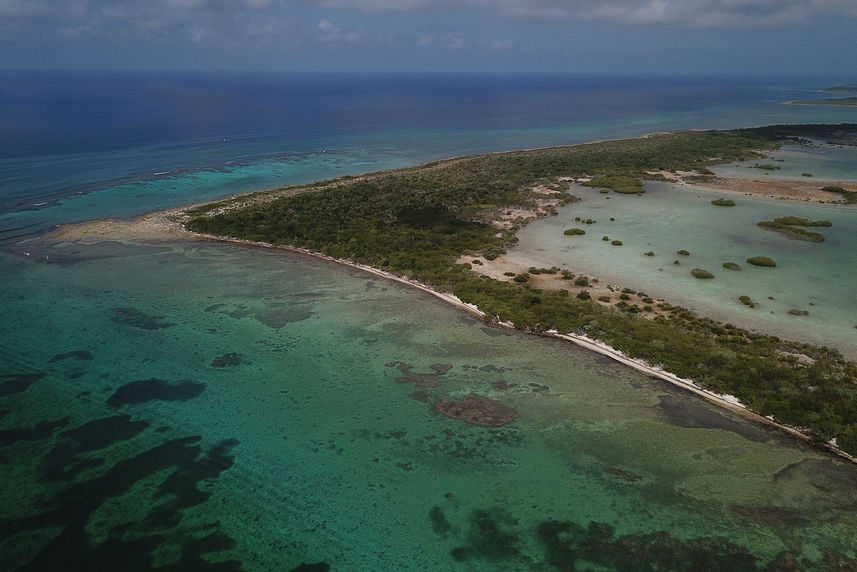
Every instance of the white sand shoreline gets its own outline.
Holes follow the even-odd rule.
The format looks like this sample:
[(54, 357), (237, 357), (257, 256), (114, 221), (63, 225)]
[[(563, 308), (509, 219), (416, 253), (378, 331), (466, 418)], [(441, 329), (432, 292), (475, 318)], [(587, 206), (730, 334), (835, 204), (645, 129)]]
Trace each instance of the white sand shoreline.
[[(853, 462), (857, 463), (857, 458), (853, 457), (831, 444), (813, 442), (809, 436), (798, 428), (778, 423), (774, 419), (760, 415), (750, 410), (734, 396), (727, 394), (720, 394), (701, 387), (692, 380), (682, 378), (663, 369), (636, 358), (631, 357), (605, 343), (582, 334), (570, 333), (561, 333), (555, 330), (549, 330), (539, 334), (546, 336), (558, 338), (612, 359), (639, 372), (664, 381), (693, 393), (717, 405), (742, 415), (756, 422), (773, 427)], [(434, 296), (462, 310), (484, 319), (486, 314), (475, 305), (466, 303), (453, 294), (438, 291), (423, 283), (410, 279), (373, 267), (311, 251), (303, 248), (244, 240), (204, 234), (184, 230), (185, 233), (198, 238), (240, 244), (249, 246), (284, 250), (302, 254), (353, 268), (418, 289)], [(492, 322), (498, 326), (517, 330), (513, 323), (507, 322)]]
[[(148, 213), (130, 221), (110, 220), (99, 220), (61, 227), (44, 238), (87, 242), (112, 240), (135, 242), (141, 240), (167, 241), (182, 238), (192, 238), (289, 251), (347, 266), (421, 290), (480, 318), (485, 319), (485, 313), (475, 305), (466, 303), (453, 294), (438, 291), (426, 284), (376, 268), (348, 260), (339, 259), (298, 247), (246, 240), (193, 232), (184, 227), (182, 219), (187, 217), (186, 212), (197, 205), (183, 207)], [(749, 410), (733, 395), (719, 394), (703, 388), (690, 379), (685, 379), (646, 362), (629, 356), (605, 343), (581, 334), (553, 331), (539, 333), (564, 340), (607, 357), (647, 375), (667, 382), (691, 392), (720, 406), (814, 444), (853, 462), (857, 462), (856, 458), (842, 451), (833, 444), (815, 443), (799, 428), (784, 425)], [(513, 323), (494, 321), (497, 325), (512, 329), (517, 329)]]

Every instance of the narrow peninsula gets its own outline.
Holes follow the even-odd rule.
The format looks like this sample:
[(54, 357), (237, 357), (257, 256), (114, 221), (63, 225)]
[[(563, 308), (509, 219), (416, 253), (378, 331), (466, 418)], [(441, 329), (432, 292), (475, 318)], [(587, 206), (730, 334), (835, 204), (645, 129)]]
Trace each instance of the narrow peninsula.
[[(589, 295), (587, 284), (568, 270), (533, 268), (523, 280), (516, 275), (493, 277), (479, 272), (474, 260), (492, 261), (516, 244), (516, 232), (531, 220), (556, 214), (558, 208), (577, 200), (569, 191), (571, 181), (601, 188), (602, 192), (641, 193), (647, 180), (686, 180), (690, 183), (710, 175), (709, 166), (763, 157), (762, 153), (799, 138), (812, 137), (839, 143), (854, 141), (857, 125), (798, 125), (735, 130), (656, 134), (633, 139), (454, 158), (412, 167), (246, 194), (161, 214), (178, 231), (188, 230), (204, 237), (294, 249), (371, 269), (445, 295), (490, 321), (534, 333), (566, 337), (612, 355), (630, 365), (662, 373), (663, 377), (690, 389), (742, 407), (846, 455), (857, 456), (857, 366), (835, 349), (790, 341), (701, 317), (686, 309), (642, 297), (643, 309), (623, 298), (621, 304), (606, 305)], [(547, 273), (569, 286), (551, 289), (536, 287), (529, 278)]]

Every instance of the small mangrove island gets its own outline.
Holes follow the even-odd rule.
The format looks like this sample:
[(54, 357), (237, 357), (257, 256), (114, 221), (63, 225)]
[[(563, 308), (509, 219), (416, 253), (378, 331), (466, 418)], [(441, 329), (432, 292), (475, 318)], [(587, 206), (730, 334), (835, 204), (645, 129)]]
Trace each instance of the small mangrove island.
[(732, 207), (736, 205), (735, 201), (731, 199), (726, 199), (720, 198), (711, 201), (711, 204), (717, 206)]
[(754, 256), (746, 259), (746, 262), (750, 264), (755, 266), (766, 267), (776, 267), (776, 262), (772, 258), (764, 256)]
[(825, 242), (825, 236), (820, 233), (806, 230), (804, 227), (828, 227), (832, 226), (832, 222), (825, 220), (819, 220), (813, 221), (805, 218), (794, 216), (785, 216), (776, 218), (772, 221), (761, 221), (756, 225), (762, 228), (776, 231), (789, 237), (794, 239), (815, 242)]
[[(506, 324), (537, 334), (561, 333), (601, 342), (625, 355), (689, 380), (712, 393), (734, 395), (747, 409), (799, 430), (820, 443), (834, 442), (840, 450), (857, 456), (857, 364), (846, 360), (836, 349), (795, 342), (721, 323), (677, 306), (658, 304), (658, 315), (643, 317), (636, 305), (606, 306), (584, 291), (572, 297), (567, 290), (549, 291), (534, 287), (529, 272), (498, 279), (475, 272), (471, 259), (493, 260), (517, 242), (516, 232), (530, 219), (556, 214), (556, 208), (574, 201), (567, 188), (569, 179), (622, 193), (641, 193), (644, 181), (662, 181), (664, 171), (704, 172), (709, 166), (754, 159), (796, 137), (826, 137), (857, 132), (857, 125), (831, 126), (782, 126), (724, 131), (698, 131), (651, 135), (641, 138), (445, 159), (410, 168), (347, 177), (237, 196), (182, 210), (176, 219), (189, 230), (208, 237), (288, 247), (370, 267), (453, 296), (484, 313), (486, 321)], [(451, 414), (478, 422), (485, 403), (442, 404)], [(751, 257), (747, 263), (776, 266), (769, 257)], [(490, 418), (512, 418), (513, 412), (489, 412)]]

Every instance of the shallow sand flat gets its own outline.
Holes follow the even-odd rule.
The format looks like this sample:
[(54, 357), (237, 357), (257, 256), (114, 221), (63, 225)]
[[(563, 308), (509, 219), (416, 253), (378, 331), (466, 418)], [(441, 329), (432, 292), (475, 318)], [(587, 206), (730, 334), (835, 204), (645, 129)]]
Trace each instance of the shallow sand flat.
[(850, 191), (857, 191), (857, 184), (853, 181), (813, 181), (811, 185), (806, 181), (798, 181), (786, 179), (772, 179), (768, 180), (730, 177), (731, 178), (722, 178), (710, 183), (693, 183), (692, 186), (730, 194), (741, 194), (773, 199), (807, 201), (823, 203), (845, 203), (842, 195), (820, 189), (826, 186), (838, 186)]
[(191, 233), (186, 232), (178, 220), (184, 209), (172, 209), (149, 213), (130, 220), (111, 219), (86, 221), (82, 223), (63, 225), (45, 235), (44, 239), (51, 242), (66, 241), (74, 241), (86, 243), (108, 240), (118, 241), (151, 240), (165, 241), (180, 237), (185, 238), (192, 237)]

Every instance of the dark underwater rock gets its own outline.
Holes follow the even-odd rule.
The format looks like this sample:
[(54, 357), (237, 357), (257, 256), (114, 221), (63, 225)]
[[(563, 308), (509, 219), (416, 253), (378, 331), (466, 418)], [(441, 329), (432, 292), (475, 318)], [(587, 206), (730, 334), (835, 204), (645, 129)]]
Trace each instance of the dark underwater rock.
[(450, 418), (462, 419), (469, 423), (489, 427), (495, 427), (505, 425), (518, 418), (517, 412), (512, 408), (498, 401), (471, 393), (462, 399), (457, 401), (441, 402), (436, 405), (436, 411)]

